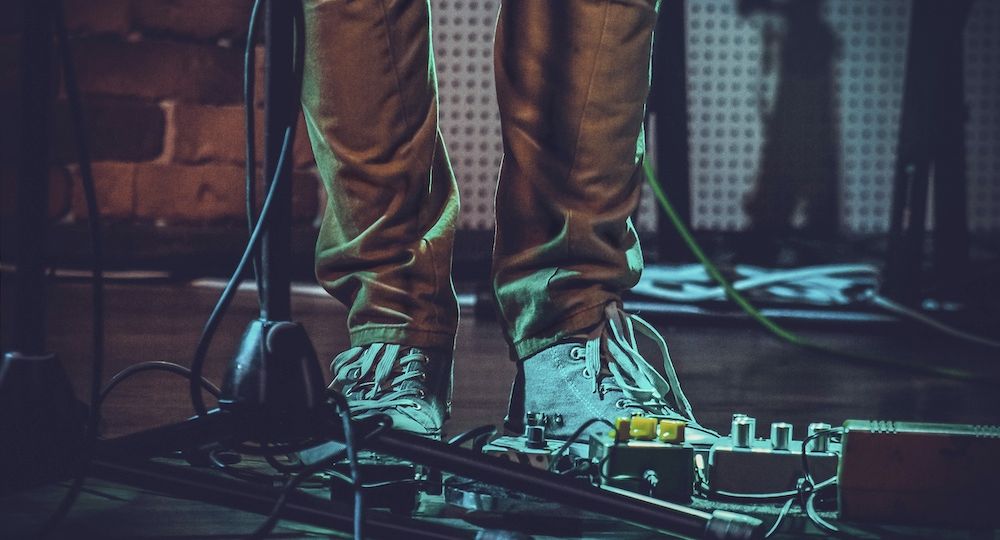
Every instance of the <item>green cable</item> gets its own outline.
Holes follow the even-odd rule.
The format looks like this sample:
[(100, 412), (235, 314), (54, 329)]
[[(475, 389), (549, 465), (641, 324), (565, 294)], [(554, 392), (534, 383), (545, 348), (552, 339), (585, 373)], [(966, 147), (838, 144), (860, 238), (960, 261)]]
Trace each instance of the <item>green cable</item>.
[(832, 355), (860, 363), (880, 365), (970, 382), (991, 382), (987, 378), (963, 370), (933, 366), (913, 365), (900, 361), (876, 357), (834, 349), (806, 339), (782, 327), (764, 315), (733, 287), (702, 250), (678, 215), (666, 196), (648, 160), (643, 160), (642, 164), (646, 179), (662, 208), (690, 250), (705, 268), (708, 273), (724, 290), (726, 295), (758, 323), (771, 333), (785, 341), (805, 349)]

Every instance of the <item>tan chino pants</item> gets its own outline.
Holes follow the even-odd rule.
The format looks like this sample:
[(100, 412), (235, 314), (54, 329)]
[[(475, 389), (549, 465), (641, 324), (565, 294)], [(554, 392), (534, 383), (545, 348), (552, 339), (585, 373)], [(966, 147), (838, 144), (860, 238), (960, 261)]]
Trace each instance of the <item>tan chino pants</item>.
[[(649, 85), (650, 51), (656, 8), (654, 0), (505, 0), (500, 10), (495, 43), (495, 74), (504, 148), (496, 199), (496, 227), (492, 279), (504, 329), (515, 357), (524, 358), (552, 344), (603, 323), (604, 306), (636, 283), (643, 265), (639, 244), (630, 216), (637, 207), (641, 183), (644, 108)], [(431, 46), (429, 5), (426, 0), (305, 0), (307, 55), (302, 101), (313, 150), (328, 194), (328, 203), (317, 243), (316, 274), (325, 289), (349, 307), (348, 325), (353, 346), (384, 342), (451, 350), (458, 321), (457, 303), (451, 277), (452, 248), (459, 207), (456, 183), (438, 125), (437, 85)]]

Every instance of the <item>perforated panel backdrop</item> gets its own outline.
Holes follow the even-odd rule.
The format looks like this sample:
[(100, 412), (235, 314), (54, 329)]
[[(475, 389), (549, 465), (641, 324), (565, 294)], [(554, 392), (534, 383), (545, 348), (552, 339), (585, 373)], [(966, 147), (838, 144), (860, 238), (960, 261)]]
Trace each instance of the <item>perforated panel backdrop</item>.
[[(493, 81), (492, 45), (499, 1), (493, 0), (435, 0), (433, 4), (433, 35), (439, 83), (441, 126), (460, 187), (462, 206), (460, 226), (465, 229), (490, 230), (494, 225), (493, 203), (502, 149), (499, 120)], [(645, 186), (635, 226), (641, 231), (656, 230), (656, 212), (651, 192)]]
[(966, 92), (969, 114), (966, 130), (967, 136), (967, 155), (969, 171), (969, 216), (970, 228), (975, 231), (1000, 231), (1000, 1), (980, 0), (974, 4), (965, 33), (965, 75)]
[[(689, 94), (692, 219), (695, 228), (705, 230), (741, 230), (749, 224), (741, 202), (753, 185), (761, 167), (767, 114), (772, 114), (778, 97), (780, 68), (772, 50), (780, 50), (786, 17), (773, 12), (739, 16), (735, 0), (699, 0), (687, 2), (687, 53)], [(834, 147), (840, 185), (840, 218), (842, 231), (860, 233), (887, 231), (908, 34), (910, 2), (906, 0), (837, 0), (824, 2), (819, 16), (833, 37), (831, 104), (835, 128)], [(433, 3), (434, 37), (441, 98), (441, 123), (463, 194), (462, 228), (489, 229), (493, 226), (493, 199), (502, 149), (492, 71), (492, 44), (498, 0), (438, 0)], [(1000, 231), (1000, 37), (1000, 2), (980, 0), (975, 3), (965, 34), (966, 51), (969, 223), (973, 231)], [(647, 189), (637, 219), (639, 230), (655, 230), (655, 204)]]
[(439, 83), (441, 125), (459, 184), (462, 200), (461, 227), (468, 229), (493, 229), (493, 201), (502, 149), (499, 120), (493, 80), (492, 47), (498, 2), (494, 0), (439, 0), (433, 4), (433, 35)]

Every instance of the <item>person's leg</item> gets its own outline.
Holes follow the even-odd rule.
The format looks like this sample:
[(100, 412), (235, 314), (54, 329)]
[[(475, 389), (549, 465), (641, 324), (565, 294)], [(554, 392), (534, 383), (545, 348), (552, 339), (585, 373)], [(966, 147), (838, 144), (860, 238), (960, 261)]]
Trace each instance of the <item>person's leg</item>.
[(517, 357), (522, 359), (568, 337), (594, 328), (605, 320), (605, 306), (637, 282), (643, 263), (638, 239), (630, 218), (638, 204), (642, 177), (643, 121), (648, 90), (652, 33), (656, 18), (655, 0), (586, 0), (566, 1), (504, 0), (500, 13), (495, 44), (495, 73), (504, 144), (504, 151), (496, 202), (497, 223), (493, 271), (493, 282), (502, 320)]
[[(413, 411), (428, 408), (415, 400), (423, 395), (416, 372), (430, 355), (433, 379), (427, 393), (447, 395), (458, 312), (451, 276), (452, 247), (459, 205), (457, 188), (438, 126), (437, 88), (430, 38), (430, 18), (428, 0), (305, 0), (306, 58), (302, 99), (305, 120), (328, 199), (316, 249), (316, 274), (323, 287), (349, 307), (348, 324), (353, 348), (338, 357), (333, 368), (334, 386), (375, 408), (385, 405), (398, 408), (402, 398), (414, 398)], [(440, 418), (431, 421), (430, 430), (440, 429)], [(395, 392), (401, 384), (409, 389), (401, 395)], [(422, 416), (417, 430), (428, 428)]]
[[(630, 217), (637, 207), (642, 183), (643, 123), (650, 78), (650, 56), (657, 0), (506, 0), (501, 9), (495, 48), (495, 68), (504, 142), (504, 155), (497, 195), (497, 228), (492, 281), (505, 329), (519, 366), (512, 394), (507, 426), (517, 430), (526, 411), (545, 414), (549, 437), (564, 438), (588, 421), (640, 414), (686, 420), (698, 428), (669, 359), (664, 341), (649, 324), (621, 311), (621, 293), (637, 283), (643, 264), (638, 238)], [(661, 347), (666, 380), (640, 355), (635, 337), (644, 334)], [(589, 433), (608, 432), (602, 424), (590, 424)]]

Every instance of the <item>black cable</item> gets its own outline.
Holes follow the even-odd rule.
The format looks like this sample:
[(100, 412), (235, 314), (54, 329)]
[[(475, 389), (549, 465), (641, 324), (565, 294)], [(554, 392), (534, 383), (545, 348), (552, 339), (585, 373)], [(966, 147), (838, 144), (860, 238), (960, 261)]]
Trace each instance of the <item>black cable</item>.
[(806, 514), (812, 523), (825, 532), (829, 533), (836, 536), (845, 536), (845, 534), (836, 526), (821, 517), (815, 507), (815, 500), (819, 493), (819, 490), (815, 490), (806, 497), (805, 508)]
[(298, 474), (292, 476), (282, 489), (271, 512), (266, 519), (248, 538), (253, 539), (265, 538), (271, 532), (277, 524), (280, 518), (280, 514), (287, 502), (288, 498), (298, 487), (303, 481), (317, 473), (327, 466), (333, 461), (339, 460), (346, 451), (342, 449), (332, 454), (322, 461), (313, 464), (305, 468)]
[(90, 393), (90, 407), (81, 462), (72, 486), (55, 511), (44, 524), (40, 533), (43, 537), (49, 535), (57, 524), (68, 514), (81, 492), (93, 455), (97, 439), (100, 419), (99, 400), (101, 381), (103, 377), (104, 345), (104, 312), (103, 249), (100, 213), (91, 166), (91, 159), (85, 133), (82, 104), (66, 26), (62, 0), (52, 2), (58, 51), (63, 69), (64, 85), (69, 102), (78, 154), (78, 159), (87, 210), (92, 247), (93, 341)]
[[(131, 377), (139, 373), (147, 371), (163, 371), (177, 374), (189, 379), (191, 378), (191, 371), (188, 367), (175, 363), (163, 361), (148, 361), (130, 366), (115, 374), (107, 384), (106, 383), (100, 393), (98, 403), (101, 405), (113, 389), (122, 382)], [(206, 378), (202, 377), (200, 380), (202, 388), (209, 392), (213, 397), (218, 398), (220, 394), (220, 390)]]
[[(497, 432), (497, 427), (494, 425), (483, 425), (470, 429), (451, 438), (446, 443), (450, 445), (460, 445), (466, 442), (473, 441), (473, 450), (481, 451), (487, 440)], [(479, 483), (478, 480), (470, 479), (457, 482), (448, 483), (446, 487), (453, 488), (458, 488)]]
[(595, 417), (583, 422), (550, 457), (549, 471), (554, 471), (556, 464), (565, 452), (573, 443), (578, 441), (582, 435), (584, 431), (592, 425), (599, 422), (604, 423), (613, 429), (616, 427), (611, 422), (604, 418)]
[[(227, 450), (222, 448), (216, 448), (209, 451), (207, 455), (210, 462), (215, 469), (225, 474), (241, 480), (269, 486), (270, 487), (281, 487), (290, 480), (290, 474), (270, 474), (256, 470), (251, 467), (237, 467), (222, 460), (218, 455), (219, 451)], [(317, 482), (310, 486), (317, 488), (323, 487), (323, 483)]]
[(455, 446), (463, 444), (472, 440), (474, 448), (481, 449), (483, 445), (478, 443), (480, 440), (491, 437), (496, 434), (498, 428), (494, 425), (483, 425), (470, 429), (451, 438), (447, 442), (447, 444)]
[(809, 442), (818, 437), (823, 435), (838, 436), (843, 432), (842, 428), (833, 428), (825, 430), (820, 430), (808, 436), (803, 440), (800, 454), (802, 466), (803, 476), (806, 482), (818, 489), (819, 485), (816, 485), (811, 473), (808, 457), (807, 447)]
[[(407, 479), (389, 480), (367, 484), (363, 484), (362, 488), (366, 490), (374, 489), (391, 486), (409, 485), (416, 484), (423, 484), (423, 481), (415, 478), (405, 478)], [(326, 472), (330, 477), (344, 482), (353, 485), (353, 482), (350, 477), (334, 470), (330, 470)]]
[(789, 498), (782, 507), (777, 517), (772, 525), (766, 533), (765, 532), (764, 538), (769, 538), (775, 534), (786, 517), (795, 501), (795, 498)]
[[(801, 494), (801, 490), (797, 489), (778, 492), (762, 493), (738, 493), (711, 489), (706, 483), (702, 482), (696, 485), (698, 492), (708, 498), (714, 500), (737, 502), (751, 502), (755, 503), (778, 502), (791, 498), (795, 498)], [(810, 489), (821, 489), (827, 487), (836, 483), (836, 477), (832, 477), (824, 481), (814, 485), (810, 484)]]
[[(363, 539), (363, 526), (364, 514), (363, 509), (359, 516), (358, 508), (362, 508), (358, 495), (365, 487), (361, 482), (357, 465), (353, 429), (351, 423), (349, 409), (343, 408), (338, 404), (338, 410), (344, 424), (345, 446), (314, 463), (303, 468), (301, 472), (290, 479), (282, 489), (272, 511), (264, 522), (251, 534), (249, 538), (257, 539), (266, 537), (278, 523), (281, 511), (287, 503), (288, 498), (303, 481), (321, 471), (346, 456), (352, 463), (352, 478), (345, 477), (354, 487), (355, 494), (354, 523), (354, 539)], [(389, 427), (389, 423), (382, 423), (364, 437), (365, 440), (375, 437)]]
[(557, 474), (569, 477), (576, 475), (590, 475), (595, 468), (597, 468), (600, 476), (603, 480), (607, 481), (611, 480), (600, 472), (608, 457), (607, 455), (596, 465), (589, 461), (583, 460), (579, 460), (573, 464), (570, 468), (562, 471), (556, 471)]
[(353, 529), (355, 540), (364, 540), (363, 532), (365, 517), (363, 486), (360, 469), (357, 457), (357, 450), (349, 406), (344, 396), (336, 392), (330, 392), (330, 398), (334, 402), (342, 423), (345, 443), (345, 450), (348, 458), (354, 492), (354, 520)]
[[(192, 373), (194, 377), (189, 387), (193, 408), (198, 415), (204, 415), (207, 411), (195, 380), (201, 377), (207, 352), (217, 327), (234, 296), (246, 267), (249, 258), (256, 256), (261, 235), (267, 227), (271, 204), (281, 180), (285, 162), (289, 155), (297, 124), (298, 115), (293, 113), (287, 121), (280, 150), (269, 189), (241, 259), (206, 323), (198, 342), (192, 364)], [(293, 29), (295, 33), (295, 48), (292, 61), (292, 82), (295, 86), (291, 94), (298, 100), (301, 94), (302, 78), (304, 67), (304, 15), (300, 2), (293, 2), (294, 11), (292, 18)], [(245, 94), (244, 99), (252, 106), (255, 96)], [(249, 138), (246, 145), (252, 145), (256, 142)], [(244, 83), (247, 78), (245, 57)], [(261, 288), (258, 282), (258, 302)], [(249, 89), (254, 89), (251, 82)], [(251, 215), (248, 222), (253, 221)], [(248, 153), (253, 154), (253, 148)], [(252, 26), (248, 33), (253, 31)]]
[(292, 132), (291, 128), (286, 128), (276, 171), (261, 210), (260, 216), (252, 232), (239, 262), (207, 321), (200, 336), (191, 366), (192, 376), (189, 387), (190, 396), (195, 412), (200, 416), (207, 412), (198, 382), (201, 378), (207, 352), (219, 324), (234, 297), (247, 265), (258, 245), (263, 232), (267, 224), (267, 218), (281, 179), (280, 171), (288, 153)]
[[(244, 52), (243, 94), (244, 104), (245, 134), (245, 176), (246, 214), (248, 225), (248, 233), (252, 233), (256, 223), (256, 153), (255, 76), (256, 62), (255, 47), (257, 23), (261, 0), (255, 0), (251, 10), (246, 46)], [(263, 290), (262, 276), (260, 272), (260, 253), (255, 253), (252, 263), (253, 273), (258, 292)]]
[[(303, 2), (293, 2), (293, 15), (292, 19), (294, 35), (293, 68), (293, 73), (294, 79), (297, 83), (297, 90), (294, 94), (297, 101), (301, 93), (302, 77), (305, 67), (305, 18)], [(298, 113), (299, 109), (295, 108), (292, 114), (292, 118), (288, 119), (292, 126), (296, 126), (299, 117)]]
[(268, 486), (274, 486), (277, 481), (284, 481), (288, 477), (275, 475), (270, 475), (247, 469), (235, 467), (223, 461), (217, 456), (217, 452), (222, 449), (214, 449), (208, 452), (208, 459), (215, 469), (240, 480), (270, 485)]

